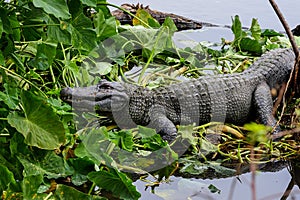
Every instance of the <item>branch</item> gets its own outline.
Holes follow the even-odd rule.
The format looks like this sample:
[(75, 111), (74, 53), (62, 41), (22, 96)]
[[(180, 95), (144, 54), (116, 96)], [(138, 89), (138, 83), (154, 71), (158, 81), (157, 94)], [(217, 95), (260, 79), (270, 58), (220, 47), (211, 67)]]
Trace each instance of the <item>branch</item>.
[(287, 34), (292, 46), (293, 50), (295, 54), (295, 57), (298, 58), (299, 54), (299, 50), (296, 44), (295, 40), (291, 31), (288, 24), (285, 19), (279, 8), (275, 2), (274, 0), (269, 0), (269, 1), (278, 17), (282, 24)]
[[(269, 1), (278, 17), (282, 24), (284, 28), (292, 46), (293, 50), (295, 54), (295, 63), (293, 73), (293, 79), (294, 83), (293, 88), (294, 93), (300, 93), (300, 86), (297, 85), (297, 79), (299, 75), (298, 76), (300, 58), (299, 54), (299, 50), (296, 43), (293, 35), (289, 27), (289, 26), (274, 0), (269, 0)], [(292, 95), (294, 95), (293, 93)], [(288, 88), (288, 85), (287, 86)]]

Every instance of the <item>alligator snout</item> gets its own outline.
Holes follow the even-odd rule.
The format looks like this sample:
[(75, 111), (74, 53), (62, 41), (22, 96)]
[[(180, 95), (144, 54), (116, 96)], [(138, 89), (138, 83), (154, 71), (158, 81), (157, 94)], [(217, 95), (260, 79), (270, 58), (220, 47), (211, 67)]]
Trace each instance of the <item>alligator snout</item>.
[(60, 97), (63, 101), (67, 102), (71, 102), (72, 98), (72, 88), (68, 87), (63, 88), (60, 92)]

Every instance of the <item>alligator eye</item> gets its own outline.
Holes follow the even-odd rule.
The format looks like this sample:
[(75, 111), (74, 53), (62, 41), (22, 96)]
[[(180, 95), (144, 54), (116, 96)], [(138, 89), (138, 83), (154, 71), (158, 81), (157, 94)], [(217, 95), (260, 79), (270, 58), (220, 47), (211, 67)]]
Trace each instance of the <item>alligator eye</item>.
[(98, 89), (104, 89), (108, 90), (109, 89), (113, 89), (113, 87), (109, 84), (111, 83), (103, 83), (98, 85)]

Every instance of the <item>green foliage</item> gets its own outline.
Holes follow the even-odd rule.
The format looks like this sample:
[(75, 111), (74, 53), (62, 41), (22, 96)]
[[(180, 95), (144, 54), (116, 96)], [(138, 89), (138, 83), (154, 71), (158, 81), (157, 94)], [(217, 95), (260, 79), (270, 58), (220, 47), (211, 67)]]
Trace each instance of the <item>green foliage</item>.
[(268, 141), (267, 135), (272, 129), (272, 127), (268, 127), (261, 124), (251, 123), (249, 124), (245, 124), (244, 126), (246, 130), (250, 132), (247, 139), (248, 139), (249, 143), (254, 145), (257, 142), (264, 142)]
[(136, 190), (135, 186), (132, 185), (132, 180), (128, 178), (125, 174), (120, 172), (115, 169), (111, 169), (108, 171), (104, 171), (93, 172), (89, 173), (88, 178), (92, 181), (97, 185), (102, 188), (113, 193), (118, 197), (122, 199), (129, 200), (134, 200), (139, 199), (140, 195)]
[(101, 197), (94, 195), (89, 195), (84, 193), (77, 190), (72, 187), (61, 184), (58, 184), (54, 195), (55, 199), (64, 200), (84, 199), (87, 200), (107, 200), (107, 198)]
[(11, 126), (16, 128), (25, 138), (25, 142), (29, 145), (38, 147), (42, 149), (55, 149), (60, 147), (64, 141), (65, 136), (63, 131), (65, 131), (63, 125), (56, 114), (53, 112), (52, 108), (46, 105), (44, 100), (37, 97), (28, 92), (22, 92), (21, 97), (21, 103), (24, 110), (25, 117), (20, 116), (16, 111), (11, 113), (7, 116), (8, 122)]
[[(149, 171), (159, 162), (161, 168), (150, 173), (159, 176), (158, 181), (171, 176), (180, 164), (181, 173), (196, 175), (205, 174), (206, 170), (214, 170), (219, 173), (231, 175), (232, 171), (222, 166), (222, 162), (208, 160), (212, 154), (217, 155), (222, 158), (238, 160), (242, 162), (248, 149), (240, 146), (254, 145), (258, 142), (273, 155), (291, 155), (297, 152), (277, 153), (294, 147), (290, 145), (288, 149), (284, 145), (273, 148), (267, 145), (263, 136), (267, 130), (259, 125), (245, 126), (251, 133), (246, 141), (234, 140), (230, 135), (225, 138), (227, 142), (231, 140), (231, 146), (226, 143), (216, 146), (203, 138), (205, 127), (179, 126), (178, 131), (181, 139), (188, 142), (191, 146), (178, 162), (178, 156), (175, 150), (176, 145), (167, 143), (152, 129), (140, 126), (129, 130), (119, 130), (113, 126), (93, 127), (93, 120), (102, 120), (104, 116), (84, 113), (78, 117), (71, 111), (71, 107), (60, 100), (59, 92), (62, 87), (89, 85), (97, 83), (102, 78), (118, 81), (122, 77), (125, 81), (153, 88), (178, 81), (177, 76), (194, 78), (204, 75), (204, 67), (209, 65), (214, 73), (230, 73), (242, 71), (250, 65), (255, 58), (270, 49), (290, 46), (287, 38), (273, 30), (261, 30), (257, 21), (253, 20), (250, 30), (244, 30), (237, 15), (233, 20), (232, 30), (235, 38), (230, 44), (224, 41), (219, 45), (202, 42), (193, 47), (179, 48), (173, 43), (172, 37), (177, 29), (173, 21), (169, 17), (161, 25), (143, 10), (139, 10), (134, 26), (121, 26), (110, 13), (106, 1), (86, 0), (54, 0), (50, 2), (43, 0), (24, 0), (20, 1), (0, 2), (0, 146), (0, 191), (3, 199), (105, 199), (100, 190), (106, 190), (114, 197), (122, 199), (138, 199), (140, 196), (130, 178), (122, 170), (138, 173)], [(138, 75), (123, 75), (131, 70), (134, 66), (142, 69)], [(82, 117), (86, 120), (89, 126), (78, 124)], [(210, 186), (211, 192), (220, 192), (215, 188)]]

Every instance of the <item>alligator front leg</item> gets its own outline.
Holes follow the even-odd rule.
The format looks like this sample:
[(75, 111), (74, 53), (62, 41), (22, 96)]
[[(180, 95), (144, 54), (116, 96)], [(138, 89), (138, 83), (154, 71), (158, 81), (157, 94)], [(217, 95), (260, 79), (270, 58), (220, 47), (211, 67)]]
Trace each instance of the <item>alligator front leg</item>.
[(153, 128), (157, 131), (156, 132), (160, 134), (164, 140), (168, 141), (169, 143), (176, 139), (177, 131), (176, 127), (173, 122), (169, 119), (167, 117), (164, 110), (164, 107), (159, 105), (155, 105), (154, 107), (153, 105), (149, 112), (150, 122), (148, 125), (148, 127)]
[(272, 116), (273, 103), (270, 91), (270, 88), (267, 83), (264, 82), (257, 86), (257, 87), (254, 93), (253, 100), (256, 111), (259, 121), (265, 125), (270, 126), (274, 128), (275, 126), (274, 132), (272, 133), (276, 133), (280, 131), (280, 129), (277, 125), (277, 127), (275, 127), (277, 122), (273, 115)]

